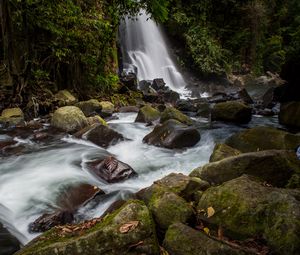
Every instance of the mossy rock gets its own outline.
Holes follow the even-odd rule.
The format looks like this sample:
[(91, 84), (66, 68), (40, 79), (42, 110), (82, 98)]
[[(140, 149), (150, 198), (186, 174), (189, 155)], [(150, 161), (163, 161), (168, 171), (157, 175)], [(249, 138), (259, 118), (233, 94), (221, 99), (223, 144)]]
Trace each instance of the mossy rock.
[(277, 150), (268, 150), (265, 151), (246, 153), (224, 159), (223, 160), (207, 164), (192, 171), (191, 176), (195, 176), (207, 181), (212, 184), (216, 185), (238, 177), (244, 174), (252, 175), (262, 179), (268, 183), (278, 187), (283, 187), (288, 184), (289, 180), (294, 173), (300, 173), (300, 162), (293, 151)]
[(241, 123), (241, 124), (250, 122), (251, 121), (252, 113), (252, 108), (242, 103), (235, 101), (231, 101), (227, 102), (218, 103), (213, 107), (212, 112), (212, 119), (215, 120), (227, 121), (237, 123)]
[(91, 99), (87, 101), (82, 101), (77, 103), (76, 106), (82, 110), (85, 115), (86, 116), (88, 117), (96, 113), (100, 113), (102, 109), (102, 107), (99, 101), (95, 99)]
[(87, 120), (89, 125), (97, 124), (101, 124), (105, 126), (108, 126), (107, 122), (102, 118), (98, 115), (94, 115), (96, 116), (88, 117)]
[[(253, 177), (244, 175), (240, 177), (225, 183), (220, 186), (208, 188), (203, 194), (197, 207), (199, 220), (204, 220), (216, 226), (222, 226), (224, 230), (224, 234), (230, 237), (241, 239), (252, 237), (261, 237), (266, 240), (268, 245), (274, 250), (276, 254), (296, 254), (300, 249), (300, 191), (268, 187)], [(215, 214), (207, 219), (207, 215), (202, 210), (206, 211), (208, 207), (214, 207)]]
[(188, 125), (192, 125), (193, 123), (193, 121), (186, 115), (182, 113), (178, 110), (172, 107), (167, 107), (163, 112), (161, 116), (160, 123), (163, 123), (167, 121), (168, 120), (173, 119), (178, 121), (184, 124)]
[(67, 90), (59, 90), (54, 96), (57, 101), (59, 106), (66, 106), (75, 104), (77, 101), (77, 99)]
[(282, 124), (293, 127), (300, 128), (300, 102), (289, 102), (287, 103), (282, 103), (280, 109), (279, 118), (279, 122)]
[(235, 134), (228, 138), (224, 143), (242, 152), (251, 152), (263, 150), (268, 150), (272, 149), (281, 150), (294, 150), (300, 143), (300, 135), (295, 135), (284, 131), (269, 127), (265, 127), (261, 126), (262, 127), (257, 127), (245, 130)]
[(146, 105), (140, 109), (136, 118), (135, 122), (140, 122), (145, 123), (152, 122), (159, 119), (161, 114), (160, 113), (159, 111), (149, 105)]
[(0, 123), (7, 123), (10, 125), (16, 125), (24, 123), (24, 115), (23, 111), (19, 108), (7, 108), (3, 110), (1, 115), (0, 118)]
[(240, 151), (229, 146), (225, 144), (216, 144), (214, 148), (213, 152), (210, 157), (209, 161), (211, 162), (215, 162), (232, 156), (236, 156), (242, 153)]
[(52, 126), (63, 130), (67, 132), (75, 132), (81, 129), (86, 126), (87, 126), (88, 123), (86, 118), (84, 114), (78, 107), (74, 106), (63, 106), (65, 107), (58, 108), (54, 113), (51, 120), (51, 124)]
[(111, 114), (113, 113), (115, 108), (113, 103), (112, 103), (108, 101), (102, 101), (101, 100), (100, 105), (102, 109), (102, 112)]
[[(142, 201), (129, 201), (112, 214), (107, 216), (93, 227), (76, 232), (62, 234), (59, 229), (52, 229), (35, 239), (27, 245), (15, 255), (51, 255), (55, 254), (60, 255), (86, 255), (107, 254), (111, 255), (128, 254), (159, 254), (159, 246), (156, 237), (154, 224), (148, 209)], [(127, 232), (123, 232), (119, 229), (126, 224), (130, 224), (132, 222), (138, 222), (137, 226), (130, 228)]]
[(175, 223), (169, 227), (166, 233), (164, 241), (163, 246), (169, 254), (176, 255), (220, 255), (218, 254), (227, 255), (235, 255), (252, 254), (256, 253), (248, 252), (244, 251), (236, 246), (231, 246), (215, 239), (210, 238), (209, 236), (202, 232), (196, 230), (181, 223)]

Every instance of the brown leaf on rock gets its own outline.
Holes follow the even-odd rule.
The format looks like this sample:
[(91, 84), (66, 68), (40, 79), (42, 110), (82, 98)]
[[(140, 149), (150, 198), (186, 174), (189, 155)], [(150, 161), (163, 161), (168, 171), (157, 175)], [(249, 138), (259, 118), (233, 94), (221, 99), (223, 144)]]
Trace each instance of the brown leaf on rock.
[(208, 218), (212, 217), (215, 213), (215, 211), (213, 207), (208, 207), (207, 210), (207, 218)]
[(139, 222), (140, 221), (130, 221), (130, 222), (123, 224), (119, 229), (120, 233), (127, 233), (133, 230), (138, 226)]

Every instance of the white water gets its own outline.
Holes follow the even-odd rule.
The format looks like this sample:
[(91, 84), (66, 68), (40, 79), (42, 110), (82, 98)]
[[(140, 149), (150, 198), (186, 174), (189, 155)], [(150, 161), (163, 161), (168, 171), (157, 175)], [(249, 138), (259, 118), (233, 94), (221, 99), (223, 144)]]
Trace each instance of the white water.
[(166, 83), (171, 89), (176, 91), (181, 94), (186, 93), (185, 89), (186, 83), (183, 77), (176, 66), (169, 53), (167, 47), (161, 28), (142, 11), (140, 16), (138, 16), (136, 20), (128, 19), (127, 17), (120, 27), (120, 34), (123, 50), (124, 62), (124, 66), (127, 71), (131, 71), (137, 73), (138, 80), (152, 80), (156, 78), (163, 78)]

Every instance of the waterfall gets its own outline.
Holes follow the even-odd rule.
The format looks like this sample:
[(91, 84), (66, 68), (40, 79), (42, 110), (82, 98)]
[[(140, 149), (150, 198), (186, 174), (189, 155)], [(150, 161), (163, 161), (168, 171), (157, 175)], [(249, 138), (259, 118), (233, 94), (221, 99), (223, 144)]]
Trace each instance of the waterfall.
[(167, 47), (161, 28), (152, 20), (148, 16), (145, 11), (141, 11), (140, 15), (135, 19), (130, 19), (127, 16), (120, 26), (120, 36), (123, 53), (123, 60), (124, 70), (127, 72), (132, 72), (136, 73), (139, 80), (152, 80), (156, 78), (163, 78), (165, 82), (171, 89), (183, 94), (186, 83), (182, 75), (178, 70), (169, 53)]

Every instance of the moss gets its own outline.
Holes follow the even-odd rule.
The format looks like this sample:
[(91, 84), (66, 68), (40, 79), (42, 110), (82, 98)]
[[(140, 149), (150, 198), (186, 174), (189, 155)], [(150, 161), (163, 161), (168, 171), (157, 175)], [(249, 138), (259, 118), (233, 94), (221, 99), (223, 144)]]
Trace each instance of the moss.
[(139, 111), (136, 119), (135, 122), (143, 122), (145, 123), (154, 121), (160, 118), (160, 112), (154, 108), (149, 105), (145, 105), (147, 106), (142, 107)]
[(193, 122), (189, 117), (182, 113), (178, 110), (172, 107), (167, 107), (164, 111), (161, 116), (160, 123), (163, 123), (168, 120), (173, 119), (178, 121), (184, 124), (188, 125), (192, 125), (193, 123)]

